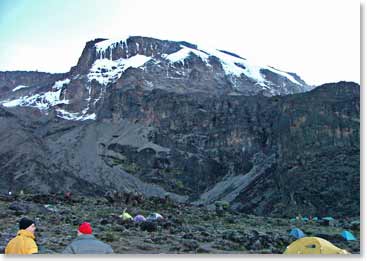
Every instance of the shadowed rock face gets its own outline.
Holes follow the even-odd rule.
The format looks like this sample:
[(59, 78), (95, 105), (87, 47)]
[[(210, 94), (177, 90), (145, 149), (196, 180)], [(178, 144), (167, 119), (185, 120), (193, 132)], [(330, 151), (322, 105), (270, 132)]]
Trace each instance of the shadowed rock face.
[(98, 120), (82, 122), (68, 121), (58, 118), (54, 114), (42, 115), (37, 109), (15, 108), (1, 109), (0, 154), (0, 167), (3, 179), (0, 184), (1, 191), (24, 189), (34, 191), (53, 192), (70, 190), (88, 194), (103, 193), (108, 190), (129, 191), (140, 191), (149, 196), (163, 196), (168, 193), (177, 200), (186, 200), (209, 205), (218, 200), (225, 200), (231, 202), (231, 207), (241, 211), (263, 215), (288, 216), (306, 212), (312, 215), (344, 215), (351, 216), (359, 214), (359, 85), (352, 83), (342, 82), (320, 86), (311, 92), (281, 97), (239, 96), (209, 97), (205, 95), (184, 95), (161, 90), (145, 91), (137, 89), (122, 90), (115, 89), (105, 97), (105, 101), (97, 112)]
[[(188, 160), (188, 164), (179, 170), (187, 172), (180, 181), (199, 195), (204, 190), (209, 190), (200, 196), (198, 202), (211, 203), (222, 198), (239, 203), (234, 205), (244, 211), (252, 212), (255, 208), (258, 213), (296, 214), (296, 209), (303, 213), (304, 209), (315, 214), (328, 213), (335, 209), (334, 214), (346, 213), (352, 208), (358, 212), (359, 202), (359, 86), (353, 83), (325, 84), (309, 93), (280, 97), (267, 98), (259, 96), (255, 97), (222, 97), (217, 99), (197, 96), (193, 98), (182, 95), (174, 98), (163, 91), (148, 95), (138, 94), (134, 92), (120, 95), (114, 93), (112, 103), (119, 108), (112, 107), (113, 118), (128, 117), (133, 121), (155, 126), (158, 130), (150, 133), (154, 142), (163, 146), (176, 148), (194, 154)], [(197, 174), (206, 170), (210, 170), (203, 177)], [(243, 187), (237, 187), (239, 182)], [(232, 193), (238, 189), (237, 194)], [(327, 208), (322, 207), (327, 204)]]

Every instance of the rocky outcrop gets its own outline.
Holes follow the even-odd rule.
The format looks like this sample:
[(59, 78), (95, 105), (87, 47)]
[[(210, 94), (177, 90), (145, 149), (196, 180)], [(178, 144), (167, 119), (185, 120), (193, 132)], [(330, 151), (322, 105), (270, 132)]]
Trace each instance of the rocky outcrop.
[(94, 40), (87, 42), (84, 48), (76, 66), (72, 67), (70, 71), (71, 75), (86, 74), (87, 74), (92, 65), (96, 59), (96, 53), (95, 44), (102, 41), (106, 40), (108, 39), (106, 39), (99, 38)]

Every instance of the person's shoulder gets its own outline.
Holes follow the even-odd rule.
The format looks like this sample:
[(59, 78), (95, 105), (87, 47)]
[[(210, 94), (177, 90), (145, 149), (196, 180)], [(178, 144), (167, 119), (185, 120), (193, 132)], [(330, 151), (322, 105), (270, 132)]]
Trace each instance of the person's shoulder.
[(78, 238), (75, 238), (70, 242), (68, 246), (72, 247), (77, 246), (81, 244), (84, 244), (83, 240), (82, 240), (77, 237)]
[(110, 247), (111, 249), (111, 246), (110, 245), (106, 243), (101, 241), (106, 247)]
[(102, 242), (105, 250), (107, 254), (108, 253), (113, 253), (114, 252), (111, 246), (112, 245), (110, 245), (106, 243)]
[(108, 244), (96, 238), (94, 240), (99, 243), (104, 245), (108, 245)]
[(16, 237), (13, 237), (12, 240), (11, 238), (7, 244), (7, 246), (10, 246), (16, 243), (18, 243), (16, 242), (20, 239)]
[(96, 239), (100, 244), (106, 248), (111, 248), (112, 250), (112, 247), (108, 244), (100, 240)]
[(23, 237), (24, 242), (27, 242), (27, 244), (31, 245), (34, 246), (32, 245), (37, 245), (35, 240), (32, 238), (27, 237)]
[(11, 238), (9, 242), (15, 241), (20, 239), (20, 237), (19, 236), (15, 236)]

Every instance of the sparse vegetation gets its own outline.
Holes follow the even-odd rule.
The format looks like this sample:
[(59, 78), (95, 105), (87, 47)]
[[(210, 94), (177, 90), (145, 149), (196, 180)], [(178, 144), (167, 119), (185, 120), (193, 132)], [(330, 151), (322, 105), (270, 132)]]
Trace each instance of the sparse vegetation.
[[(162, 201), (154, 198), (145, 200), (139, 205), (126, 205), (122, 202), (109, 203), (103, 198), (74, 196), (73, 201), (68, 202), (48, 196), (44, 197), (45, 203), (33, 203), (33, 195), (27, 195), (20, 201), (5, 201), (0, 198), (0, 217), (2, 221), (0, 225), (0, 250), (4, 248), (7, 242), (17, 231), (17, 220), (26, 215), (35, 219), (37, 223), (37, 242), (42, 253), (60, 253), (65, 247), (76, 235), (76, 229), (81, 222), (86, 221), (91, 223), (96, 237), (110, 244), (116, 253), (236, 253), (278, 253), (282, 253), (288, 244), (294, 240), (288, 235), (289, 231), (295, 224), (288, 219), (264, 217), (237, 213), (226, 211), (220, 216), (213, 210), (208, 210), (207, 208)], [(296, 225), (308, 235), (312, 236), (321, 235), (336, 245), (353, 253), (359, 253), (359, 241), (343, 241), (339, 235), (346, 225), (353, 225), (340, 220), (337, 227), (323, 226), (316, 222), (303, 222)], [(153, 212), (158, 212), (166, 219), (145, 231), (139, 224), (125, 223), (118, 217), (126, 206), (131, 215), (141, 214), (146, 216)], [(30, 210), (26, 210), (21, 214), (8, 208), (12, 204), (16, 204), (19, 209), (28, 205)], [(57, 211), (45, 210), (44, 204), (52, 205)], [(353, 230), (354, 235), (359, 239), (360, 237), (359, 230)], [(154, 232), (147, 232), (152, 228)]]

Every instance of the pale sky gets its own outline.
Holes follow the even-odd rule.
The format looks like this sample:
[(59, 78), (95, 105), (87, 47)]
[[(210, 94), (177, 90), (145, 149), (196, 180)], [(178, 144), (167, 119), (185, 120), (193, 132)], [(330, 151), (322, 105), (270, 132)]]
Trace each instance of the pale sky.
[(0, 70), (34, 70), (50, 72), (66, 72), (76, 64), (86, 42), (96, 38), (116, 38), (127, 35), (140, 35), (169, 40), (181, 40), (201, 45), (208, 45), (235, 53), (245, 58), (286, 71), (296, 73), (309, 84), (314, 85), (343, 80), (360, 82), (360, 0), (200, 0), (35, 0), (0, 0)]

